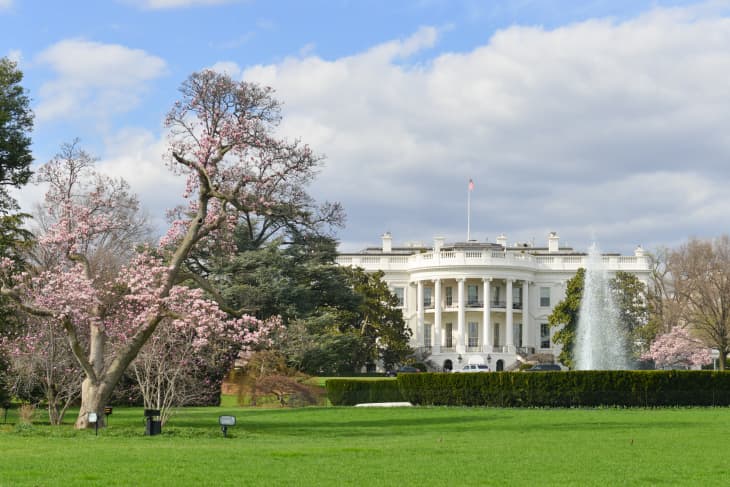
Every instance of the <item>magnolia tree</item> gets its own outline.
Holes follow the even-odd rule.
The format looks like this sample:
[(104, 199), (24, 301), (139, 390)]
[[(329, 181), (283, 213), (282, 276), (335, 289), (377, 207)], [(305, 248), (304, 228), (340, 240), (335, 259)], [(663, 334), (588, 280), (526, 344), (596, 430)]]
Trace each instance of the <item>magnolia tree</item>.
[(667, 368), (680, 367), (689, 368), (693, 366), (698, 366), (710, 363), (712, 359), (711, 354), (711, 350), (702, 344), (699, 340), (693, 339), (685, 328), (675, 326), (667, 333), (659, 336), (651, 345), (649, 351), (642, 355), (642, 359), (650, 359), (654, 361), (657, 368), (663, 369)]
[[(229, 77), (208, 70), (190, 76), (181, 87), (182, 99), (174, 105), (166, 120), (169, 131), (169, 163), (172, 169), (188, 176), (184, 197), (189, 201), (185, 211), (176, 212), (177, 217), (157, 249), (147, 249), (113, 275), (97, 273), (87, 253), (99, 245), (99, 238), (119, 223), (113, 216), (117, 210), (108, 185), (101, 185), (81, 198), (71, 190), (67, 175), (53, 166), (48, 167), (46, 206), (54, 211), (54, 222), (38, 244), (59, 257), (49, 270), (36, 274), (19, 274), (12, 272), (11, 262), (3, 262), (2, 292), (28, 313), (56, 321), (62, 329), (74, 356), (83, 371), (81, 405), (76, 423), (77, 428), (88, 427), (88, 413), (93, 412), (103, 419), (103, 409), (123, 374), (164, 321), (169, 320), (177, 327), (195, 327), (209, 316), (215, 304), (195, 294), (181, 283), (192, 276), (184, 271), (183, 263), (195, 247), (210, 245), (212, 241), (224, 246), (241, 211), (267, 213), (275, 206), (276, 188), (291, 181), (307, 181), (313, 174), (319, 161), (307, 146), (274, 138), (273, 131), (279, 121), (279, 106), (270, 89), (243, 82), (235, 82)], [(228, 326), (254, 333), (259, 323), (243, 317), (232, 317)]]
[(270, 336), (280, 327), (280, 321), (277, 317), (260, 324), (254, 317), (245, 316), (238, 320), (229, 320), (215, 303), (203, 299), (200, 289), (190, 289), (191, 296), (198, 295), (197, 305), (202, 316), (193, 328), (184, 321), (165, 319), (158, 327), (157, 331), (142, 349), (131, 366), (131, 372), (137, 382), (146, 408), (160, 410), (163, 424), (167, 421), (174, 407), (195, 404), (209, 404), (211, 392), (219, 396), (223, 377), (234, 365), (235, 360), (242, 350), (267, 346), (270, 342)]
[(10, 358), (13, 370), (12, 390), (15, 396), (32, 402), (39, 401), (39, 391), (46, 403), (50, 424), (61, 425), (67, 410), (79, 397), (81, 390), (80, 376), (81, 370), (76, 360), (69, 350), (63, 331), (55, 320), (47, 318), (38, 318), (30, 317), (26, 325), (17, 332), (6, 337), (3, 344)]

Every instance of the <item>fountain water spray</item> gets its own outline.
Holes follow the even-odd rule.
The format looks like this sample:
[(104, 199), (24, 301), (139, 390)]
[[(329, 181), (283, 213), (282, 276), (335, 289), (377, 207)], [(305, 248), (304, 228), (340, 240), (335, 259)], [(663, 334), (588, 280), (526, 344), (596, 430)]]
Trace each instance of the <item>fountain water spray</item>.
[(594, 243), (589, 250), (588, 260), (586, 268), (583, 293), (580, 309), (574, 352), (576, 370), (622, 370), (631, 368), (628, 356), (627, 338), (620, 325), (618, 309), (609, 286), (609, 279), (598, 246)]

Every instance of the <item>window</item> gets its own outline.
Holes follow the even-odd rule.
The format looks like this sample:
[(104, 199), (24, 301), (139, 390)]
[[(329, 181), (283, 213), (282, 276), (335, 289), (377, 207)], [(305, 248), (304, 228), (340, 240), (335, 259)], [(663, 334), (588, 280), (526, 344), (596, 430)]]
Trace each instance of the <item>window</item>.
[(398, 299), (398, 306), (403, 308), (404, 304), (404, 291), (405, 291), (403, 287), (397, 287), (393, 289), (393, 293)]
[(523, 324), (521, 323), (515, 323), (517, 324), (513, 324), (513, 329), (515, 342), (515, 346), (519, 348), (523, 346)]
[(492, 305), (495, 307), (504, 307), (504, 303), (500, 301), (500, 286), (496, 286), (493, 288), (492, 297)]
[(500, 340), (500, 324), (498, 323), (494, 323), (493, 331), (493, 342), (494, 346), (499, 346), (501, 345)]
[(478, 285), (467, 285), (467, 304), (470, 306), (479, 306), (478, 299)]
[(551, 291), (549, 287), (540, 287), (540, 306), (543, 307), (550, 307), (550, 291)]
[(445, 325), (444, 346), (447, 348), (452, 348), (453, 346), (453, 324), (451, 323), (446, 323)]
[(478, 347), (479, 343), (478, 330), (478, 322), (468, 322), (468, 347)]
[(545, 349), (551, 348), (550, 337), (550, 329), (549, 324), (543, 322), (540, 326), (540, 348)]
[(423, 339), (424, 343), (424, 347), (430, 347), (432, 346), (432, 342), (431, 335), (432, 325), (430, 324), (424, 324), (424, 335)]
[(428, 287), (424, 287), (423, 292), (423, 299), (424, 299), (423, 303), (424, 307), (430, 307), (432, 304), (432, 288)]
[(522, 308), (522, 288), (520, 287), (514, 287), (513, 290), (513, 308), (518, 309)]
[(449, 286), (448, 285), (445, 289), (445, 302), (446, 306), (452, 306), (453, 304), (453, 287)]

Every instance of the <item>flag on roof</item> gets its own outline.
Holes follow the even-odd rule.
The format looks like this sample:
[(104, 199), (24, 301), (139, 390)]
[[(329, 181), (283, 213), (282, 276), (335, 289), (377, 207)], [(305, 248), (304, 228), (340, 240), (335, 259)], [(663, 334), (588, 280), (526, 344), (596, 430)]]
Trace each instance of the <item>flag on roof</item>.
[(474, 187), (474, 183), (472, 179), (469, 179), (468, 188), (469, 191), (473, 191)]

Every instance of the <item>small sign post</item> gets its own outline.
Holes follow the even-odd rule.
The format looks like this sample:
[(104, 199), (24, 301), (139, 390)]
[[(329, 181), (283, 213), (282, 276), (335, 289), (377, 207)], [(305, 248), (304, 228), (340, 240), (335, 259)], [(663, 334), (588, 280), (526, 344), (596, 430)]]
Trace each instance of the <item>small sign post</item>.
[(95, 426), (95, 436), (98, 436), (98, 416), (96, 412), (89, 412), (88, 415), (88, 419), (89, 423), (93, 423)]
[(104, 411), (106, 423), (107, 426), (109, 423), (108, 417), (112, 414), (113, 408), (108, 406), (106, 406), (105, 408), (104, 406)]
[(219, 418), (219, 424), (221, 425), (221, 429), (225, 437), (227, 437), (227, 430), (229, 426), (235, 426), (236, 422), (236, 416), (222, 415)]

